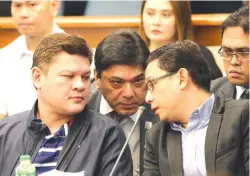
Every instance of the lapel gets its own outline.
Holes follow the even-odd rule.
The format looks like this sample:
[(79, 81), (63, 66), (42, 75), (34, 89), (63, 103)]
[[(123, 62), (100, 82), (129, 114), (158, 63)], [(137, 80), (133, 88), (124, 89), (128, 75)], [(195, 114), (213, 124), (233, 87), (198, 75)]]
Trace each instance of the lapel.
[(227, 81), (223, 87), (222, 86), (221, 92), (224, 96), (226, 98), (231, 98), (235, 99), (236, 95), (236, 90), (235, 86), (234, 86)]
[(86, 106), (83, 112), (75, 116), (73, 124), (69, 129), (69, 131), (66, 139), (65, 144), (61, 152), (59, 161), (58, 161), (56, 169), (58, 170), (65, 171), (71, 161), (74, 156), (74, 154), (77, 150), (81, 143), (84, 138), (87, 131), (91, 122), (90, 123), (92, 115), (92, 114), (88, 107)]
[(183, 174), (182, 154), (181, 132), (172, 130), (173, 129), (169, 129), (166, 136), (167, 139), (165, 140), (167, 141), (166, 144), (168, 146), (164, 146), (167, 148), (167, 154), (170, 168), (171, 176), (182, 176)]
[(91, 96), (89, 101), (88, 103), (88, 107), (94, 111), (99, 112), (100, 110), (101, 96), (101, 94), (99, 90), (96, 90)]
[(215, 100), (212, 112), (208, 126), (206, 134), (205, 145), (205, 155), (206, 165), (207, 175), (210, 176), (215, 176), (216, 166), (215, 168), (216, 160), (216, 153), (217, 143), (219, 135), (222, 119), (222, 112), (224, 108), (224, 99), (220, 98), (217, 96), (215, 96)]
[(144, 170), (144, 154), (145, 138), (147, 130), (149, 130), (151, 125), (155, 124), (158, 120), (158, 119), (153, 113), (150, 109), (151, 109), (150, 105), (145, 103), (144, 104), (143, 106), (146, 108), (142, 115), (140, 119), (139, 126), (140, 124), (140, 175), (142, 175)]

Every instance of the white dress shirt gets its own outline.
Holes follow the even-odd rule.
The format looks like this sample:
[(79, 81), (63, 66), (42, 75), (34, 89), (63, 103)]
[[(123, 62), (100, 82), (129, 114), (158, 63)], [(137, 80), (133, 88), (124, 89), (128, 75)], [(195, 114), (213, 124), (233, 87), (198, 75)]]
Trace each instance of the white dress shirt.
[[(37, 93), (32, 83), (31, 74), (31, 69), (33, 62), (33, 54), (27, 47), (25, 36), (21, 35), (11, 43), (5, 47), (0, 50), (0, 83), (1, 81), (0, 88), (0, 114), (12, 115), (23, 111), (30, 110), (34, 103), (37, 98)], [(54, 23), (52, 33), (63, 33), (65, 32)]]
[(244, 87), (240, 86), (236, 86), (236, 100), (239, 100), (241, 96), (246, 89)]

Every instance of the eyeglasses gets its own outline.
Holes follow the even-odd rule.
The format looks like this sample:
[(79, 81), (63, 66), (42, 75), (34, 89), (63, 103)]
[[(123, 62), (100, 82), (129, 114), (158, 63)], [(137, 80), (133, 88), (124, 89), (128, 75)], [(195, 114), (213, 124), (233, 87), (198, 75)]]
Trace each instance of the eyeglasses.
[(218, 52), (221, 57), (223, 57), (224, 60), (231, 60), (234, 54), (238, 60), (242, 61), (249, 60), (249, 51), (243, 52), (234, 51), (236, 52), (226, 51), (221, 50), (224, 48), (221, 47)]
[(174, 72), (172, 73), (168, 73), (159, 77), (152, 79), (148, 81), (147, 80), (146, 86), (148, 91), (153, 92), (154, 84), (155, 84), (160, 80), (173, 75), (177, 73), (178, 72)]

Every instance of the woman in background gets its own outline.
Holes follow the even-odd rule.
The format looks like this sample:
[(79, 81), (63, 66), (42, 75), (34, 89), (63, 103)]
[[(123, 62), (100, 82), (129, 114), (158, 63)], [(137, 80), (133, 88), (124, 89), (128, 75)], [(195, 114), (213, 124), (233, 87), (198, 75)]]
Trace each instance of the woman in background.
[[(186, 39), (193, 40), (193, 31), (191, 17), (191, 12), (190, 3), (187, 1), (178, 1), (160, 0), (154, 1), (156, 0), (148, 0), (142, 2), (141, 11), (141, 20), (140, 33), (142, 37), (148, 45), (150, 52), (164, 45), (172, 43), (178, 40), (184, 40)], [(214, 58), (211, 52), (205, 47), (200, 45), (201, 52), (211, 71), (211, 78), (212, 80), (223, 76), (219, 68), (216, 63)]]

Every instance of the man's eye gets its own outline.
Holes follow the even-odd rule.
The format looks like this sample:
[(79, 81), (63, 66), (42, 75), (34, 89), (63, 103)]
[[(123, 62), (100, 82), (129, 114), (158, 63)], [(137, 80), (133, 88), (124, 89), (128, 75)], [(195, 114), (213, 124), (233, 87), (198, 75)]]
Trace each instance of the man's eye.
[(83, 76), (82, 78), (83, 80), (87, 80), (87, 82), (90, 78), (90, 76)]
[(61, 75), (64, 77), (69, 78), (73, 78), (73, 75)]
[(14, 4), (14, 7), (17, 8), (21, 7), (21, 4)]
[(146, 79), (143, 78), (139, 79), (134, 82), (136, 87), (139, 87), (145, 84), (145, 80)]
[(112, 84), (122, 84), (122, 81), (116, 80), (118, 81), (111, 81)]
[(122, 87), (123, 83), (123, 81), (117, 80), (113, 80), (111, 81), (110, 82), (111, 86), (115, 88), (118, 88)]

